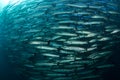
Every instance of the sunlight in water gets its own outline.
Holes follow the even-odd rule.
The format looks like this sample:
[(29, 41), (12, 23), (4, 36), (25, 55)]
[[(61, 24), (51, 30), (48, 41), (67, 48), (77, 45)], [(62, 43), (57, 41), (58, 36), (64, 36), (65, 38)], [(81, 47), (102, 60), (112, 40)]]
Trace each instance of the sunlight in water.
[(7, 5), (8, 4), (10, 0), (0, 0), (1, 4), (3, 5)]
[(19, 1), (19, 2), (23, 0), (1, 0), (0, 1), (0, 9), (1, 9), (10, 3), (11, 4), (17, 3)]

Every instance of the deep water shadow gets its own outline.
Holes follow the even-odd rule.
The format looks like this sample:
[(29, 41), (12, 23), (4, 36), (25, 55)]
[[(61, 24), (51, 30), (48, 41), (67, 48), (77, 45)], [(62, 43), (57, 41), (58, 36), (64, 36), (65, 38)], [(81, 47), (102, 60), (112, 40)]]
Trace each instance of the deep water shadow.
[(8, 59), (6, 51), (5, 52), (3, 48), (0, 48), (0, 80), (28, 80), (26, 79), (25, 78), (23, 75), (18, 75), (15, 70), (15, 66), (9, 63), (9, 59)]
[(110, 69), (109, 71), (104, 74), (104, 80), (120, 80), (120, 45), (119, 47), (120, 44), (116, 44), (112, 50), (114, 50), (114, 52), (112, 56), (110, 57), (109, 62), (114, 64), (115, 66), (115, 67)]

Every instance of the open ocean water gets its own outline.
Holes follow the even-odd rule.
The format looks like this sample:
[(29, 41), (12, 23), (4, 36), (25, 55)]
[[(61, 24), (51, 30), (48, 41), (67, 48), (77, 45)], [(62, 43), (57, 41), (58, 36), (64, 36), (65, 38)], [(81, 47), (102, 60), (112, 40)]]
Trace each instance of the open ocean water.
[[(0, 9), (1, 7), (0, 14), (0, 80), (120, 80), (120, 0), (17, 0), (5, 1), (1, 0), (0, 5), (1, 3)], [(4, 7), (3, 5), (4, 2)]]

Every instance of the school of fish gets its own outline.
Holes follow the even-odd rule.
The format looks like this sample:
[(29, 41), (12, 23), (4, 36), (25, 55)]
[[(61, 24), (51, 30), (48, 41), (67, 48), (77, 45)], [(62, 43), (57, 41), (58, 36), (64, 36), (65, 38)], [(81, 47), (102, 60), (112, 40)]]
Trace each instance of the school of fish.
[(8, 52), (8, 56), (12, 64), (16, 65), (16, 71), (18, 74), (22, 74), (30, 80), (103, 80), (102, 74), (103, 75), (105, 71), (114, 66), (114, 64), (108, 63), (106, 62), (113, 53), (112, 49), (115, 45), (120, 43), (120, 29), (119, 22), (120, 15), (118, 7), (117, 2), (113, 0), (57, 0), (25, 0), (18, 4), (10, 5), (5, 7), (2, 13), (2, 17), (4, 24), (2, 30), (4, 31), (3, 33), (6, 40), (6, 44), (7, 44), (5, 48)]

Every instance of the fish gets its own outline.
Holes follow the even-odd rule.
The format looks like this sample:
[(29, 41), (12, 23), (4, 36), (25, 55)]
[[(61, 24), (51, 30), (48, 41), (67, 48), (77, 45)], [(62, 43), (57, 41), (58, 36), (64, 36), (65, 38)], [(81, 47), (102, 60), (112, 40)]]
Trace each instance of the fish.
[(61, 73), (65, 73), (74, 72), (74, 69), (69, 70), (71, 69), (57, 69), (53, 70), (53, 71)]
[(91, 22), (86, 22), (82, 24), (84, 25), (103, 25), (104, 23), (105, 22), (98, 21), (95, 21)]
[(67, 54), (71, 55), (72, 54), (76, 54), (74, 52), (65, 50), (60, 50), (60, 53), (63, 54)]
[(97, 39), (92, 39), (88, 42), (91, 43), (96, 43), (97, 41)]
[(51, 57), (59, 57), (59, 55), (52, 54), (48, 53), (44, 53), (41, 55)]
[(98, 69), (104, 68), (108, 68), (116, 66), (112, 64), (104, 64), (106, 65), (97, 66)]
[(112, 39), (109, 37), (104, 37), (98, 40), (99, 41), (107, 41)]
[(63, 46), (65, 47), (61, 47), (65, 50), (72, 50), (78, 52), (78, 51), (83, 52), (87, 51), (86, 50), (86, 49), (81, 47), (77, 47), (71, 46), (72, 47), (68, 46)]
[(115, 30), (111, 32), (111, 34), (115, 34), (120, 32), (120, 30), (118, 29)]
[(84, 15), (82, 16), (87, 15), (91, 15), (91, 13), (87, 12), (78, 12), (73, 14), (77, 16), (78, 15), (79, 16), (80, 15)]
[(96, 45), (95, 47), (87, 48), (87, 51), (92, 51), (97, 49)]
[(60, 62), (58, 62), (63, 64), (64, 63), (69, 63), (75, 60), (69, 59), (68, 60), (66, 59), (64, 60), (60, 60)]
[(89, 70), (87, 71), (81, 72), (78, 74), (88, 74), (93, 72), (93, 70)]
[(73, 27), (65, 26), (60, 26), (58, 27), (53, 27), (50, 29), (58, 30), (56, 29), (61, 30), (61, 29), (66, 30), (73, 29)]
[(116, 15), (120, 14), (119, 12), (113, 11), (110, 11), (106, 12), (106, 13), (114, 15)]
[(57, 23), (62, 24), (73, 24), (77, 22), (70, 20), (72, 21), (60, 21)]
[(49, 66), (49, 67), (54, 65), (58, 65), (54, 63), (47, 63), (49, 62), (45, 63), (46, 62), (42, 63), (36, 63), (35, 66)]
[(107, 18), (103, 16), (95, 15), (90, 17), (93, 19), (102, 19), (107, 20)]
[(67, 12), (63, 11), (65, 12), (57, 12), (52, 15), (57, 15), (68, 14), (72, 14), (74, 12), (72, 11), (68, 11), (70, 12), (65, 11)]
[(70, 40), (72, 41), (67, 41), (64, 43), (69, 44), (70, 44), (73, 45), (71, 44), (76, 45), (84, 45), (88, 43), (85, 41), (76, 41)]
[(76, 34), (64, 32), (64, 33), (57, 32), (56, 35), (69, 37), (73, 36), (73, 37), (78, 35)]
[(101, 77), (98, 75), (90, 75), (92, 76), (82, 77), (81, 76), (81, 80), (88, 79), (92, 79)]
[(94, 53), (88, 56), (88, 58), (95, 59), (101, 58), (102, 57), (108, 54), (109, 54), (113, 53), (110, 51), (106, 51), (104, 52)]
[(57, 74), (53, 73), (54, 74), (46, 74), (47, 76), (54, 77), (59, 77), (57, 76), (61, 77), (66, 75), (64, 74), (59, 74), (61, 73)]
[[(34, 45), (36, 45), (47, 44), (47, 42), (39, 41), (31, 41), (33, 42), (29, 42), (29, 44)], [(37, 37), (37, 39), (38, 39), (38, 38)]]
[(66, 6), (77, 8), (87, 8), (88, 6), (84, 4), (79, 5), (73, 4), (66, 4)]
[(36, 46), (37, 49), (49, 50), (58, 50), (56, 48), (47, 46)]

